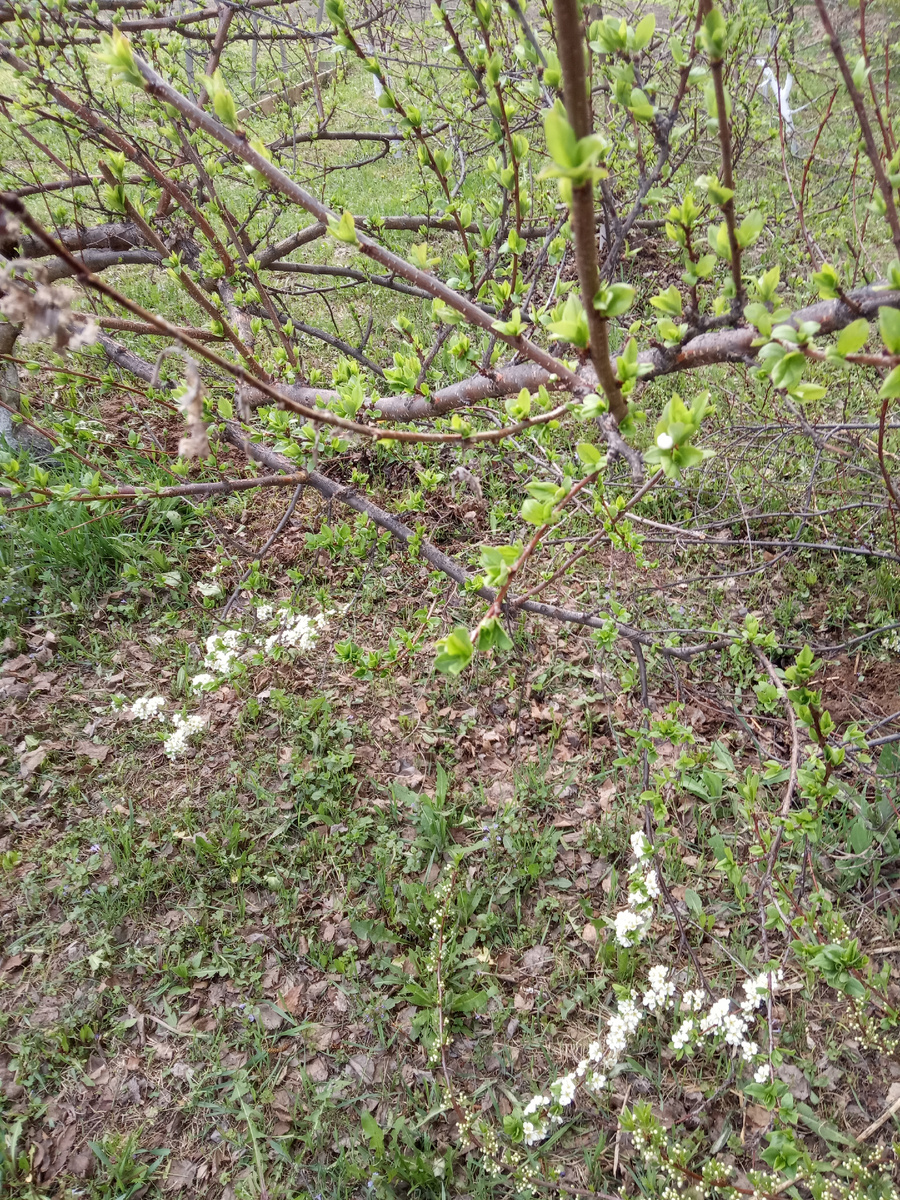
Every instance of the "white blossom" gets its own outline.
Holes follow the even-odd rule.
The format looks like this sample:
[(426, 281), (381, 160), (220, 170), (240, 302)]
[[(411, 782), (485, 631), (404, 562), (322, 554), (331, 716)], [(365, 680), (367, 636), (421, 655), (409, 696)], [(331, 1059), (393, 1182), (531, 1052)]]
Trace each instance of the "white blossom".
[(705, 999), (705, 995), (702, 989), (698, 989), (692, 990), (688, 989), (683, 994), (681, 998), (680, 1005), (681, 1010), (689, 1012), (694, 1011), (699, 1011), (703, 1006)]
[(644, 993), (642, 1000), (643, 1005), (651, 1012), (668, 1007), (675, 993), (675, 983), (667, 978), (667, 968), (663, 965), (658, 965), (651, 968), (648, 974), (649, 989)]
[(187, 749), (190, 738), (206, 726), (206, 718), (198, 714), (193, 714), (184, 719), (180, 714), (175, 714), (172, 719), (176, 729), (164, 741), (164, 751), (171, 760), (175, 758)]
[(646, 932), (648, 924), (643, 916), (629, 909), (624, 909), (616, 914), (615, 923), (616, 937), (619, 944), (625, 947), (629, 947), (640, 941)]
[(683, 1049), (690, 1041), (693, 1035), (695, 1027), (695, 1021), (691, 1018), (687, 1018), (676, 1031), (673, 1036), (671, 1045), (673, 1049), (678, 1050)]
[(131, 713), (135, 718), (146, 721), (151, 720), (165, 721), (160, 710), (165, 707), (167, 700), (161, 695), (149, 695), (135, 700), (131, 707)]
[(673, 439), (670, 434), (666, 432), (661, 432), (656, 439), (656, 443), (659, 448), (663, 450), (668, 450), (672, 448), (674, 444)]
[(556, 1081), (555, 1087), (558, 1089), (558, 1102), (561, 1106), (566, 1107), (570, 1105), (574, 1099), (578, 1084), (577, 1077), (573, 1072)]
[(652, 846), (643, 831), (635, 831), (631, 836), (630, 841), (632, 852), (639, 861), (649, 856), (652, 851)]
[(712, 1004), (708, 1013), (700, 1022), (700, 1031), (704, 1034), (715, 1034), (720, 1031), (730, 1011), (731, 1002), (728, 997), (723, 997)]
[(527, 1146), (532, 1146), (539, 1143), (547, 1137), (549, 1129), (547, 1122), (539, 1122), (535, 1123), (527, 1119), (523, 1123), (524, 1144)]
[(783, 979), (783, 969), (771, 973), (765, 972), (760, 974), (753, 979), (745, 981), (743, 985), (746, 998), (741, 1005), (742, 1011), (751, 1012), (756, 1008), (764, 1004), (769, 993), (771, 978), (771, 989), (773, 994), (777, 990), (777, 986)]
[(728, 1013), (723, 1023), (726, 1044), (733, 1046), (740, 1046), (745, 1039), (745, 1035), (747, 1027), (747, 1023), (745, 1019), (737, 1014)]
[(608, 1059), (614, 1061), (618, 1060), (627, 1047), (629, 1037), (636, 1031), (640, 1023), (641, 1013), (639, 1007), (631, 1000), (622, 1000), (619, 1005), (618, 1013), (610, 1018), (606, 1041)]

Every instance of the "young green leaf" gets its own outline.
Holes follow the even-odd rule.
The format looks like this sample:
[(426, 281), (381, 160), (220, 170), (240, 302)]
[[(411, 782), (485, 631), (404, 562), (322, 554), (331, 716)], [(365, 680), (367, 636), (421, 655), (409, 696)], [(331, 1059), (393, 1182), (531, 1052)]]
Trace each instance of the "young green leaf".
[(884, 306), (879, 309), (879, 329), (885, 346), (891, 354), (900, 355), (900, 310)]
[(344, 243), (353, 245), (358, 244), (358, 240), (353, 215), (345, 209), (339, 221), (330, 221), (328, 229), (329, 234)]
[(862, 349), (868, 339), (869, 329), (868, 323), (864, 318), (860, 318), (849, 325), (840, 332), (835, 348), (837, 353), (842, 356), (855, 353)]
[(437, 644), (438, 652), (435, 662), (436, 669), (444, 673), (456, 676), (467, 666), (474, 654), (474, 650), (469, 631), (465, 626), (460, 625), (448, 636), (439, 640)]

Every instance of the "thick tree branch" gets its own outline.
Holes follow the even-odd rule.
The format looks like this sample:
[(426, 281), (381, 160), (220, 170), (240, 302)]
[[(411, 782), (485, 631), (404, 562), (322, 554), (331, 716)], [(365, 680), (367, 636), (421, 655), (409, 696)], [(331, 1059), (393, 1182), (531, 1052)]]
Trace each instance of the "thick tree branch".
[[(195, 124), (258, 171), (275, 189), (306, 210), (321, 223), (337, 222), (337, 217), (329, 208), (254, 149), (244, 133), (234, 133), (175, 89), (138, 55), (134, 55), (134, 62), (144, 79), (148, 93), (162, 103), (170, 104)], [(462, 314), (470, 324), (490, 332), (577, 389), (581, 389), (580, 377), (551, 354), (524, 337), (499, 333), (490, 314), (427, 271), (408, 262), (363, 234), (357, 233), (359, 251)]]
[[(720, 146), (724, 186), (733, 193), (735, 189), (733, 167), (730, 126), (724, 82), (724, 61), (720, 58), (710, 60), (716, 100), (718, 135)], [(742, 279), (741, 262), (741, 249), (737, 236), (737, 227), (734, 194), (722, 207), (727, 230), (730, 252), (732, 277), (735, 285), (736, 305), (740, 311), (744, 308), (745, 293)]]
[[(580, 290), (589, 328), (591, 356), (598, 379), (608, 402), (610, 414), (618, 425), (629, 411), (611, 363), (608, 323), (594, 308), (594, 299), (600, 287), (592, 182), (572, 187), (570, 213)], [(557, 43), (563, 76), (565, 101), (569, 122), (577, 139), (586, 138), (593, 130), (584, 59), (585, 50), (579, 0), (554, 0), (554, 14), (557, 31)]]
[[(542, 385), (552, 389), (565, 386), (533, 362), (495, 369), (490, 375), (479, 374), (434, 392), (430, 398), (407, 395), (384, 397), (377, 402), (376, 411), (385, 419), (404, 421), (432, 418), (487, 399), (508, 396), (524, 387), (534, 392)], [(752, 345), (758, 335), (754, 328), (716, 330), (699, 335), (676, 350), (649, 349), (639, 353), (639, 361), (651, 368), (645, 380), (722, 363), (741, 363), (754, 360), (759, 350)], [(818, 321), (822, 335), (838, 332), (860, 316), (875, 317), (880, 307), (900, 308), (900, 292), (888, 290), (885, 284), (876, 284), (847, 293), (846, 300), (823, 301), (794, 312), (784, 323), (796, 325), (804, 321)], [(587, 364), (579, 370), (583, 389), (591, 390), (597, 386), (591, 365)]]

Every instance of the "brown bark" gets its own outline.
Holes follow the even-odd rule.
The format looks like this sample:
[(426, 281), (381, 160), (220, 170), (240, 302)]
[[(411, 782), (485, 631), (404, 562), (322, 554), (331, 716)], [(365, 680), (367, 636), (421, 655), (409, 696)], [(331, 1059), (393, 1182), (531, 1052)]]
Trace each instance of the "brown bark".
[[(600, 287), (600, 280), (596, 242), (593, 183), (572, 188), (570, 212), (580, 290), (589, 328), (591, 356), (598, 379), (608, 402), (610, 413), (618, 425), (627, 414), (627, 405), (611, 363), (607, 321), (594, 308), (594, 298)], [(563, 77), (565, 104), (569, 122), (579, 140), (592, 133), (592, 120), (584, 60), (584, 41), (578, 0), (554, 0), (554, 14), (557, 30), (557, 44)]]

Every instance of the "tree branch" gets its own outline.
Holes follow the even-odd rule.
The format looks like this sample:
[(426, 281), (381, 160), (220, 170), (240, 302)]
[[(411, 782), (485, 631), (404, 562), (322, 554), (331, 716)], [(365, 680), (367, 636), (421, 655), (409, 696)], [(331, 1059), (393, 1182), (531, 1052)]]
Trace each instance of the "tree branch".
[[(586, 312), (590, 337), (591, 356), (598, 379), (608, 402), (610, 413), (617, 424), (625, 418), (628, 408), (610, 361), (610, 348), (607, 320), (598, 313), (594, 306), (594, 298), (600, 288), (592, 182), (571, 188), (570, 216), (575, 245), (576, 263), (583, 305)], [(584, 48), (579, 0), (554, 0), (553, 8), (557, 32), (557, 43), (563, 76), (565, 102), (569, 121), (577, 139), (585, 138), (593, 131), (584, 60)]]
[(869, 159), (886, 208), (886, 215), (895, 249), (900, 257), (900, 220), (891, 185), (885, 172), (868, 116), (863, 98), (855, 84), (840, 41), (831, 22), (824, 0), (815, 0), (816, 8), (855, 111)]

